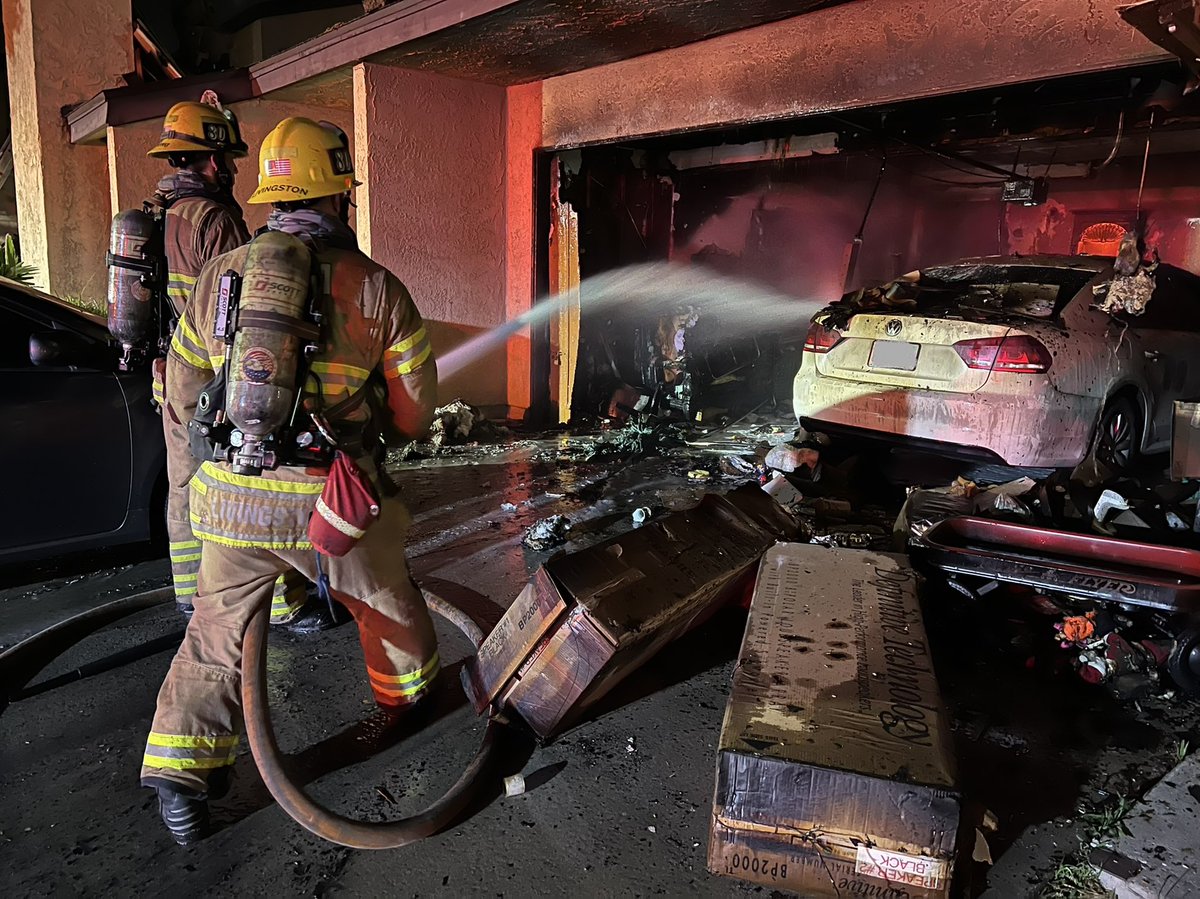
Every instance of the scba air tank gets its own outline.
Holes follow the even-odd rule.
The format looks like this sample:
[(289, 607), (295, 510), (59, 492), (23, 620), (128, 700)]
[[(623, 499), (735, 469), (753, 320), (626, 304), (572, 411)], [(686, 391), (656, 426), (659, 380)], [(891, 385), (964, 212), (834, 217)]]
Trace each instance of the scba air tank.
[(241, 445), (235, 449), (231, 460), (234, 472), (254, 475), (275, 465), (274, 457), (266, 445), (268, 438), (289, 422), (296, 404), (298, 369), (303, 341), (301, 335), (308, 324), (304, 313), (310, 289), (311, 253), (297, 237), (270, 230), (255, 238), (249, 246), (243, 275), (226, 390), (226, 416), (241, 435)]
[(121, 365), (123, 369), (131, 368), (145, 353), (149, 343), (156, 337), (157, 315), (156, 289), (160, 286), (157, 282), (162, 276), (162, 268), (155, 256), (157, 252), (157, 226), (152, 216), (141, 210), (127, 210), (115, 216), (111, 225), (107, 285), (107, 325), (109, 331), (122, 347)]

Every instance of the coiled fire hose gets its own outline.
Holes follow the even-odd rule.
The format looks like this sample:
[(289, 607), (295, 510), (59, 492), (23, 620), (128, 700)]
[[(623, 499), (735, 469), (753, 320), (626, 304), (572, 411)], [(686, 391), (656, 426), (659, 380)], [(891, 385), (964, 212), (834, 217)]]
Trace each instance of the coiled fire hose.
[[(498, 746), (499, 724), (489, 717), (480, 748), (463, 774), (442, 797), (420, 813), (396, 821), (370, 824), (343, 817), (320, 806), (287, 776), (271, 724), (267, 691), (266, 654), (269, 608), (266, 604), (253, 618), (245, 638), (242, 668), (242, 692), (246, 730), (253, 757), (273, 798), (298, 823), (321, 838), (352, 848), (367, 849), (399, 848), (434, 834), (451, 823), (475, 796)], [(23, 687), (56, 657), (104, 626), (148, 608), (174, 601), (174, 591), (168, 587), (119, 599), (52, 625), (0, 654), (0, 712), (13, 700), (20, 698)], [(427, 590), (424, 594), (429, 610), (456, 626), (477, 650), (484, 638), (482, 630), (469, 615)]]
[[(242, 694), (247, 737), (258, 769), (272, 796), (290, 817), (315, 835), (347, 847), (359, 849), (390, 849), (403, 847), (433, 834), (450, 824), (475, 796), (496, 749), (498, 725), (492, 717), (488, 719), (480, 748), (462, 775), (444, 795), (422, 812), (394, 822), (366, 823), (346, 818), (319, 805), (286, 775), (271, 723), (267, 692), (266, 647), (270, 607), (264, 606), (251, 622), (244, 641), (242, 672)], [(429, 610), (458, 627), (477, 650), (483, 640), (483, 632), (469, 616), (434, 594), (423, 591)]]

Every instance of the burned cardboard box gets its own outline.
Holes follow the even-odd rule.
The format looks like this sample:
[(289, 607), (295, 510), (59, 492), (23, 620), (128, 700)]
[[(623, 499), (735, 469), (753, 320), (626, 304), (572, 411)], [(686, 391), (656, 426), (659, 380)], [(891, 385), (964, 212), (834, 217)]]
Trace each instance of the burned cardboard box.
[(1181, 480), (1200, 477), (1200, 402), (1186, 402), (1176, 400), (1173, 405), (1173, 424), (1170, 467), (1172, 480)]
[(463, 671), (463, 682), (478, 712), (492, 704), (515, 712), (543, 739), (553, 736), (669, 642), (706, 620), (751, 572), (764, 551), (779, 539), (795, 535), (795, 520), (755, 484), (724, 495), (706, 495), (696, 508), (662, 516), (625, 535), (547, 562), (524, 589)]
[(923, 899), (948, 896), (959, 820), (959, 808), (948, 722), (942, 709), (916, 595), (916, 577), (904, 556), (782, 542), (766, 552), (761, 563), (720, 738), (708, 863), (709, 871), (807, 895), (863, 896)]

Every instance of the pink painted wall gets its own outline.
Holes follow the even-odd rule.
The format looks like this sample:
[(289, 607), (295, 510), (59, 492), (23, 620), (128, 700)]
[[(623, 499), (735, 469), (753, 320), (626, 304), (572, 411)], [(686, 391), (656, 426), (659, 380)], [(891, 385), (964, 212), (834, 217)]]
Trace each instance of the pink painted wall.
[[(540, 142), (542, 115), (541, 84), (536, 83), (508, 88), (506, 95), (505, 174), (505, 220), (507, 240), (505, 250), (505, 312), (508, 320), (514, 320), (531, 308), (534, 296), (535, 214), (534, 193), (535, 165), (534, 152)], [(531, 403), (531, 334), (526, 328), (510, 338), (506, 347), (507, 399), (510, 415), (517, 418)]]
[[(841, 295), (847, 251), (860, 222), (878, 163), (874, 160), (829, 158), (798, 161), (783, 171), (777, 163), (763, 163), (750, 172), (716, 168), (682, 173), (677, 188), (675, 258), (710, 264), (727, 273), (764, 282), (794, 296), (826, 301)], [(1131, 224), (1136, 210), (1141, 158), (1128, 157), (1087, 178), (1052, 177), (1048, 202), (1031, 207), (1001, 202), (999, 187), (953, 190), (900, 170), (894, 162), (882, 185), (868, 221), (853, 286), (883, 282), (906, 271), (972, 256), (1003, 254), (1074, 254), (1083, 228), (1100, 220)], [(1163, 261), (1200, 273), (1200, 175), (1190, 157), (1151, 157), (1142, 207), (1147, 221), (1147, 246), (1158, 250)]]
[[(1079, 230), (1098, 219), (1111, 220), (1124, 224), (1136, 211), (1141, 159), (1131, 157), (1117, 162), (1093, 178), (1052, 181), (1048, 203), (1035, 207), (1008, 206), (1005, 212), (1005, 239), (1011, 251), (1024, 254), (1075, 252)], [(1147, 226), (1146, 243), (1149, 248), (1157, 248), (1163, 260), (1200, 274), (1200, 176), (1192, 156), (1151, 157), (1142, 204)]]
[[(393, 271), (409, 288), (426, 321), (436, 354), (442, 355), (465, 340), (504, 321), (507, 313), (508, 261), (506, 149), (508, 141), (503, 88), (373, 64), (360, 64), (355, 71), (355, 123), (358, 134), (357, 163), (367, 187), (359, 192), (359, 232), (370, 255)], [(481, 406), (508, 407), (507, 355), (503, 347), (455, 377), (443, 378), (439, 397), (443, 402), (460, 395)], [(511, 205), (517, 217), (520, 197), (513, 196)], [(525, 193), (514, 180), (513, 193)]]
[(59, 296), (75, 296), (94, 304), (105, 292), (104, 254), (108, 238), (109, 184), (103, 147), (71, 145), (63, 123), (62, 109), (121, 83), (121, 75), (133, 69), (130, 0), (104, 0), (89, 7), (84, 24), (73, 0), (2, 0), (12, 132), (13, 167), (23, 259), (35, 265), (37, 285)]
[[(791, 161), (785, 167), (773, 162), (734, 169), (727, 167), (687, 171), (678, 176), (674, 257), (682, 261), (705, 262), (726, 273), (768, 284), (791, 296), (827, 302), (842, 295), (850, 246), (860, 226), (880, 165), (874, 158), (833, 156)], [(867, 221), (852, 286), (882, 282), (919, 266), (998, 252), (999, 190), (988, 191), (986, 197), (950, 195), (933, 183), (910, 174), (893, 162), (881, 184)]]
[(1027, 81), (1127, 66), (1170, 57), (1118, 18), (1116, 0), (859, 0), (787, 20), (547, 80), (543, 87), (543, 145), (567, 146), (746, 122), (779, 119), (972, 89), (1013, 81)]

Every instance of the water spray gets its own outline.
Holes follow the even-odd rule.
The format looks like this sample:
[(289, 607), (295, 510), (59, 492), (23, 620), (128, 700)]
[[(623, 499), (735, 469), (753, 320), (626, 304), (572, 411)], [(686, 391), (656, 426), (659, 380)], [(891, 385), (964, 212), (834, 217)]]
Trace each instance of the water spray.
[[(778, 329), (802, 329), (809, 318), (824, 305), (825, 301), (787, 295), (760, 284), (719, 274), (700, 266), (688, 266), (666, 262), (654, 262), (629, 266), (592, 276), (582, 281), (577, 290), (582, 314), (592, 314), (618, 307), (635, 307), (640, 311), (665, 315), (682, 306), (693, 306), (704, 316), (719, 319), (724, 333), (731, 337), (755, 334)], [(547, 297), (521, 315), (474, 337), (437, 359), (439, 372), (443, 377), (453, 376), (506, 342), (509, 338), (534, 325), (543, 323), (562, 311), (574, 299), (576, 291)]]

